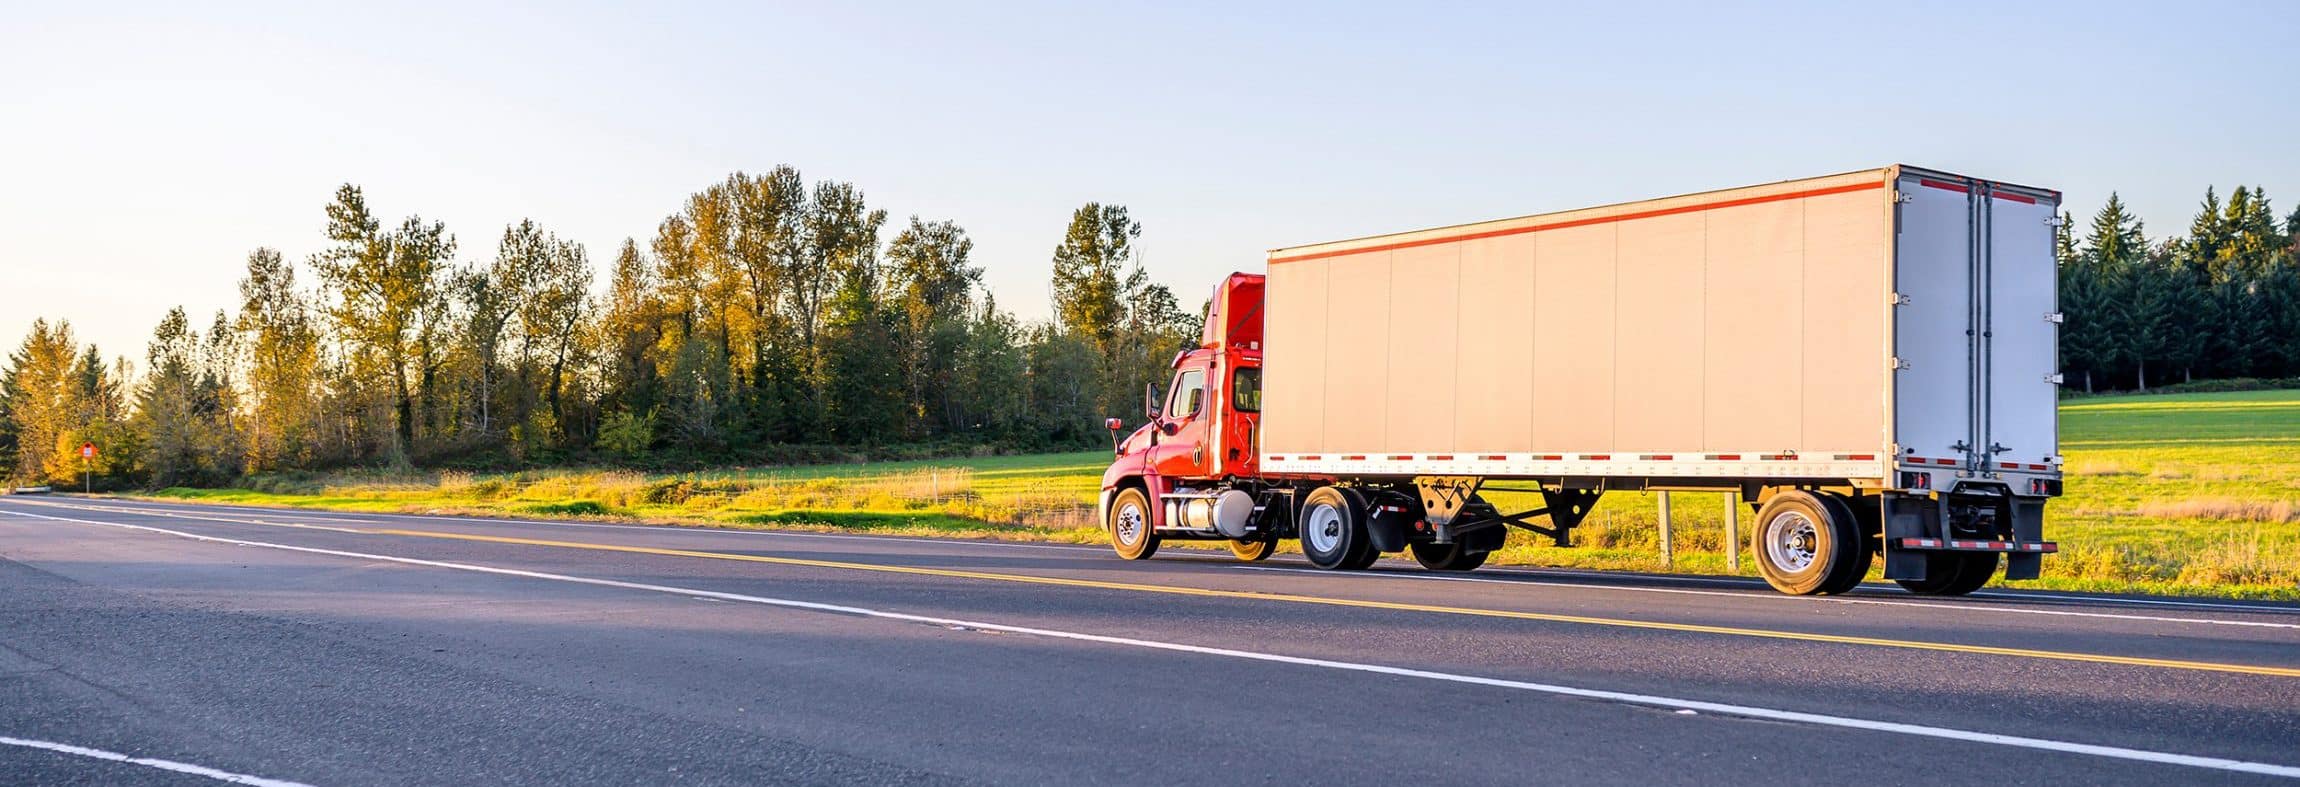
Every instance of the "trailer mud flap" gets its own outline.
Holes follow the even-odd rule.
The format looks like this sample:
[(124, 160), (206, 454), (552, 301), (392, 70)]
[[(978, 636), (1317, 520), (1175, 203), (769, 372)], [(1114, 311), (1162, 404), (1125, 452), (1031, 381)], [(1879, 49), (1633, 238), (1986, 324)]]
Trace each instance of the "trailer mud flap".
[[(2014, 540), (2018, 542), (2038, 542), (2042, 540), (2042, 522), (2045, 499), (2015, 497), (2009, 506), (2012, 520)], [(2007, 554), (2003, 578), (2009, 580), (2026, 580), (2037, 579), (2041, 574), (2043, 554), (2036, 552), (2013, 552)]]
[(1928, 571), (1927, 552), (1900, 547), (1902, 538), (1936, 538), (1947, 532), (1946, 509), (1939, 501), (1926, 497), (1887, 495), (1882, 499), (1885, 561), (1884, 574), (1885, 579), (1920, 581), (1926, 579)]
[(1375, 496), (1367, 507), (1366, 531), (1375, 549), (1382, 552), (1396, 552), (1406, 548), (1408, 533), (1415, 520), (1414, 512), (1398, 500)]

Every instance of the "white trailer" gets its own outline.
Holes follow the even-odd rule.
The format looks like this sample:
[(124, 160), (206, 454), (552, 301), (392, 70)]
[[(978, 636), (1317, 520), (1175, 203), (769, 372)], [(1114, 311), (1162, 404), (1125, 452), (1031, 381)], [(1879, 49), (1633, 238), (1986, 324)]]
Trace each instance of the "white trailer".
[[(1963, 594), (1981, 586), (2005, 559), (2006, 579), (2033, 579), (2052, 544), (2041, 538), (2043, 502), (2058, 493), (2055, 225), (2060, 193), (1903, 165), (1781, 183), (1275, 250), (1267, 262), (1257, 474), (1230, 482), (1286, 498), (1287, 523), (1266, 526), (1300, 533), (1306, 553), (1356, 535), (1387, 551), (1427, 542), (1473, 567), (1511, 525), (1544, 533), (1563, 545), (1599, 495), (1608, 490), (1739, 490), (1759, 510), (1751, 547), (1766, 578), (1786, 593), (1836, 593), (1852, 588), (1881, 554), (1886, 577), (1922, 594)], [(1475, 493), (1500, 481), (1542, 492), (1545, 508), (1516, 514), (1491, 510)], [(1384, 518), (1383, 495), (1409, 515)], [(1337, 553), (1321, 565), (1363, 562)]]

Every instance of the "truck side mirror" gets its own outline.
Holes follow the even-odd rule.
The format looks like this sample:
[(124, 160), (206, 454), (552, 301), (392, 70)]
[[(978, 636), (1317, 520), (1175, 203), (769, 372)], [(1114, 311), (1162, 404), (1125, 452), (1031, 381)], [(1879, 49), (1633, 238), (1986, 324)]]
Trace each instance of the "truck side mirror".
[(1104, 425), (1111, 433), (1114, 454), (1122, 453), (1121, 448), (1120, 435), (1123, 425), (1122, 420), (1115, 417), (1105, 419)]
[(1145, 417), (1154, 421), (1158, 418), (1160, 409), (1157, 401), (1155, 388), (1153, 383), (1145, 383), (1143, 403)]

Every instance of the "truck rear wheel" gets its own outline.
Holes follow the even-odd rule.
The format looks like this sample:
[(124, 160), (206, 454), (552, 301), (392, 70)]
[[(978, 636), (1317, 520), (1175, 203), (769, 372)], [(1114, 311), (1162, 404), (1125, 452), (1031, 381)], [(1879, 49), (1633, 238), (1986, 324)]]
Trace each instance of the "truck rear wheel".
[(1231, 540), (1227, 542), (1230, 550), (1237, 559), (1248, 562), (1262, 561), (1272, 555), (1276, 548), (1276, 542), (1270, 538), (1259, 540)]
[(1483, 564), (1490, 553), (1485, 551), (1470, 551), (1462, 544), (1458, 542), (1450, 544), (1411, 543), (1409, 549), (1416, 561), (1426, 569), (1434, 571), (1471, 571)]
[(1927, 572), (1924, 580), (1896, 580), (1897, 584), (1914, 594), (1932, 596), (1963, 596), (1979, 590), (1997, 571), (2000, 556), (1994, 552), (1961, 552), (1935, 551), (1926, 554)]
[(1849, 543), (1850, 553), (1847, 560), (1825, 580), (1818, 593), (1824, 595), (1840, 595), (1854, 590), (1870, 571), (1874, 560), (1872, 539), (1868, 534), (1868, 524), (1857, 514), (1855, 507), (1858, 503), (1836, 494), (1825, 494), (1818, 497), (1837, 515), (1854, 524), (1854, 531), (1861, 534)]
[(1152, 557), (1160, 546), (1160, 539), (1154, 531), (1146, 495), (1138, 488), (1129, 487), (1120, 491), (1114, 499), (1110, 511), (1110, 520), (1106, 525), (1110, 533), (1113, 549), (1120, 557), (1131, 560), (1140, 560)]
[(1858, 528), (1847, 509), (1830, 505), (1816, 495), (1798, 490), (1774, 495), (1759, 511), (1757, 525), (1752, 534), (1752, 551), (1764, 580), (1778, 591), (1794, 595), (1811, 595), (1825, 592), (1831, 578), (1841, 581), (1862, 544)]
[(1298, 525), (1298, 538), (1306, 558), (1317, 568), (1333, 570), (1364, 568), (1378, 555), (1372, 548), (1370, 537), (1365, 529), (1365, 509), (1357, 496), (1337, 487), (1327, 486), (1315, 490), (1305, 499)]

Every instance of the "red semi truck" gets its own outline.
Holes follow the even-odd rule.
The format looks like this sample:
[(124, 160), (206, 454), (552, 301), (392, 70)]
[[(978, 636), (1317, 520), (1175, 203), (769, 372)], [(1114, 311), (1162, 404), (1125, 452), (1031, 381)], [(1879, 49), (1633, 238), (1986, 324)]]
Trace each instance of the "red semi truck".
[[(2060, 193), (1899, 165), (1826, 177), (1275, 250), (1264, 274), (1232, 274), (1215, 288), (1199, 347), (1177, 355), (1164, 397), (1145, 390), (1146, 423), (1121, 440), (1102, 482), (1100, 516), (1120, 557), (1148, 559), (1165, 539), (1224, 541), (1241, 560), (1262, 560), (1289, 537), (1318, 568), (1357, 569), (1402, 550), (1431, 570), (1473, 570), (1517, 527), (1564, 545), (1606, 491), (1735, 491), (1756, 510), (1749, 547), (1765, 580), (1786, 594), (1845, 593), (1882, 558), (1885, 576), (1919, 595), (1963, 595), (2002, 570), (2007, 580), (2034, 579), (2054, 545), (2041, 537), (2044, 502), (2061, 492), (2057, 431), (2056, 274), (2053, 243)], [(1480, 493), (1506, 491), (1541, 504), (1505, 512)]]

